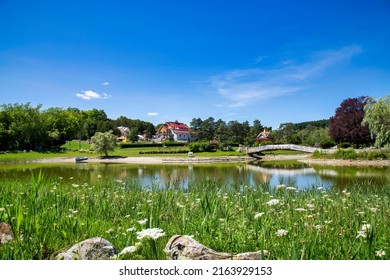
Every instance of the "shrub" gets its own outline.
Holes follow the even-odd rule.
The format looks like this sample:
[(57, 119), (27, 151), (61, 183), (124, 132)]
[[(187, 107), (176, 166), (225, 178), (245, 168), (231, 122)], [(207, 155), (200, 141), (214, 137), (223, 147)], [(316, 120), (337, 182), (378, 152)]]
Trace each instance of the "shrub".
[(355, 150), (351, 149), (338, 149), (334, 154), (335, 158), (338, 159), (349, 159), (349, 160), (353, 159), (357, 159), (357, 154)]
[(347, 142), (341, 142), (343, 143), (339, 143), (337, 146), (337, 148), (341, 149), (345, 149), (351, 147), (351, 143)]
[(328, 149), (334, 146), (335, 146), (335, 142), (330, 139), (325, 139), (321, 140), (319, 144), (321, 148), (326, 149)]

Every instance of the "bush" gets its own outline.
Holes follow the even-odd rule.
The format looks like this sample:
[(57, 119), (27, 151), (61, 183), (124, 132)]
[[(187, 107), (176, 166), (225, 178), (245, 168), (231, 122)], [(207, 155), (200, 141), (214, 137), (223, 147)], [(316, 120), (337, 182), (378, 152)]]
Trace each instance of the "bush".
[(352, 144), (348, 142), (341, 142), (343, 143), (339, 143), (337, 146), (337, 148), (342, 149), (350, 148)]
[(328, 149), (334, 146), (335, 146), (335, 142), (330, 139), (325, 139), (321, 140), (319, 144), (321, 148), (326, 149)]
[(258, 144), (261, 146), (271, 145), (275, 144), (271, 141), (263, 141)]
[(211, 152), (216, 151), (216, 147), (214, 145), (210, 144), (211, 143), (207, 141), (204, 141), (200, 142), (193, 142), (189, 144), (189, 150), (192, 152)]
[(375, 160), (390, 159), (390, 153), (381, 150), (379, 151), (363, 151), (358, 153), (358, 157), (359, 159), (370, 160)]
[(347, 159), (351, 160), (353, 159), (357, 159), (357, 154), (355, 150), (351, 149), (338, 149), (334, 154), (335, 158), (338, 159)]

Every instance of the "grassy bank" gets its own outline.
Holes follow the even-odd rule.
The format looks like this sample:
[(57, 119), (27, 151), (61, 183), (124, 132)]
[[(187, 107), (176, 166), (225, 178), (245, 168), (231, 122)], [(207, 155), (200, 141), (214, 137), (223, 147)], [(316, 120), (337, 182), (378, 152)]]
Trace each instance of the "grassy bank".
[[(62, 146), (63, 151), (59, 152), (31, 152), (27, 151), (21, 152), (4, 152), (0, 154), (0, 163), (5, 163), (26, 162), (44, 159), (63, 157), (68, 158), (80, 156), (86, 156), (91, 158), (103, 156), (89, 150), (90, 146), (87, 142), (72, 141)], [(157, 146), (155, 147), (135, 147), (123, 149), (119, 147), (113, 152), (109, 153), (110, 156), (125, 157), (169, 157), (188, 158), (188, 147), (174, 146), (163, 147)], [(224, 151), (218, 150), (215, 152), (204, 152), (194, 153), (194, 157), (215, 157), (238, 156), (244, 155), (243, 153), (239, 153), (235, 150), (231, 151)]]
[[(225, 186), (215, 180), (208, 179), (200, 182), (194, 182), (186, 189), (180, 189), (174, 182), (164, 190), (155, 186), (143, 187), (135, 180), (123, 181), (107, 181), (100, 179), (97, 184), (92, 185), (88, 182), (80, 182), (64, 183), (61, 178), (50, 182), (40, 175), (28, 181), (6, 181), (1, 183), (0, 210), (0, 220), (12, 225), (16, 241), (0, 246), (0, 259), (48, 259), (63, 249), (90, 237), (102, 236), (111, 242), (120, 250), (128, 246), (136, 245), (137, 250), (121, 257), (128, 259), (165, 259), (163, 249), (170, 236), (177, 234), (193, 235), (194, 239), (218, 251), (236, 253), (249, 251), (268, 250), (270, 259), (388, 259), (388, 254), (378, 258), (375, 252), (382, 249), (388, 252), (390, 248), (390, 237), (388, 233), (390, 229), (390, 186), (379, 189), (373, 189), (369, 186), (355, 184), (342, 191), (333, 190), (325, 191), (315, 186), (310, 190), (299, 191), (288, 186), (271, 186), (264, 184), (253, 186)], [(155, 241), (137, 239), (137, 232), (147, 228), (160, 228), (166, 234)]]

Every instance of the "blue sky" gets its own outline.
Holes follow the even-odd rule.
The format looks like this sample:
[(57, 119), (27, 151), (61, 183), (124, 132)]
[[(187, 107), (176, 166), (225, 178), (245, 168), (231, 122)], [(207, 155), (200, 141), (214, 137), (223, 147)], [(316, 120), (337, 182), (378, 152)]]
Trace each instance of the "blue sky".
[(258, 118), (263, 125), (278, 128), (280, 123), (299, 122), (329, 118), (344, 99), (366, 95), (377, 98), (390, 94), (390, 0), (354, 1), (333, 0), (325, 1), (245, 1), (217, 0), (177, 1), (117, 1), (38, 1), (0, 0), (0, 104), (21, 103), (42, 104), (44, 109), (51, 107), (75, 107), (85, 110), (95, 108), (104, 110), (111, 119), (121, 116), (149, 121), (155, 124), (176, 120), (188, 123), (195, 117), (254, 122)]

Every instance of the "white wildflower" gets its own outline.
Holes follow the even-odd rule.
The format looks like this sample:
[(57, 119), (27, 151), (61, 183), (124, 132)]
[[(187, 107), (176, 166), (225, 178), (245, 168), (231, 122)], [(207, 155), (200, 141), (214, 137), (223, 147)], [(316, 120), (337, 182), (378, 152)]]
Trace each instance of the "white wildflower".
[(313, 204), (308, 204), (305, 206), (307, 206), (309, 210), (313, 210), (315, 207), (315, 205)]
[(357, 234), (356, 238), (361, 238), (359, 237), (366, 238), (367, 237), (366, 232), (367, 231), (358, 231), (358, 236)]
[(137, 230), (133, 227), (129, 228), (125, 231), (127, 232), (131, 232)]
[(315, 225), (315, 227), (317, 230), (321, 230), (323, 227), (323, 225)]
[(287, 235), (288, 231), (283, 229), (279, 229), (281, 230), (278, 230), (275, 234), (280, 237)]
[(134, 246), (130, 246), (125, 248), (118, 254), (119, 256), (127, 253), (132, 253), (136, 251), (136, 247)]
[(286, 190), (296, 190), (296, 188), (294, 187), (286, 187)]
[(275, 187), (277, 188), (275, 189), (280, 190), (285, 188), (285, 185), (284, 184), (280, 184)]
[(279, 200), (277, 199), (272, 199), (265, 204), (268, 204), (270, 206), (279, 204)]
[(262, 212), (259, 212), (261, 213), (258, 213), (254, 215), (254, 219), (258, 219), (259, 218), (266, 213)]
[(145, 219), (137, 221), (137, 223), (141, 225), (145, 225), (148, 220), (146, 217)]
[(369, 224), (363, 224), (361, 228), (362, 231), (366, 231), (370, 229), (371, 225)]
[(381, 257), (386, 255), (385, 251), (381, 249), (377, 251), (375, 251), (376, 256)]
[(298, 212), (307, 211), (306, 209), (302, 208), (296, 208), (295, 211), (300, 211)]
[(378, 209), (376, 208), (370, 208), (371, 211), (375, 213)]
[(162, 229), (156, 228), (147, 228), (149, 229), (145, 229), (140, 232), (137, 232), (137, 239), (141, 239), (140, 240), (145, 238), (147, 239), (149, 238), (155, 240), (163, 236), (165, 236), (165, 234)]

